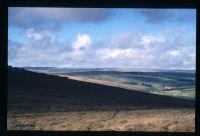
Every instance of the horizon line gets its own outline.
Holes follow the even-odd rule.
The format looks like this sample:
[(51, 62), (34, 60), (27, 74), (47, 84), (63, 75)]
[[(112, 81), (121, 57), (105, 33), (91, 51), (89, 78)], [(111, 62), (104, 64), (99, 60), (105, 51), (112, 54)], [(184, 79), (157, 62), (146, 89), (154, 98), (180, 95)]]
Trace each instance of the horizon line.
[(153, 70), (194, 70), (195, 72), (196, 68), (182, 68), (184, 69), (176, 68), (142, 68), (140, 67), (141, 68), (134, 67), (130, 68), (126, 68), (122, 67), (122, 68), (117, 67), (119, 68), (109, 67), (66, 67), (62, 66), (64, 67), (56, 66), (58, 67), (54, 66), (14, 66), (8, 65), (8, 66), (20, 68), (59, 68), (74, 69), (138, 69)]

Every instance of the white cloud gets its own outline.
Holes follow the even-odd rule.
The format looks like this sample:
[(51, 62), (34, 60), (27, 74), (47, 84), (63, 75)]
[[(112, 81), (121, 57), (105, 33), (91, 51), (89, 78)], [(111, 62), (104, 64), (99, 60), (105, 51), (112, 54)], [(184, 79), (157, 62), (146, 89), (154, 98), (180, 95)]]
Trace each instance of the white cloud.
[(145, 35), (143, 36), (142, 36), (141, 40), (141, 44), (145, 44), (144, 45), (153, 43), (154, 42), (159, 42), (160, 43), (165, 41), (165, 39), (161, 36), (155, 36), (149, 35)]
[(160, 34), (153, 35), (147, 34), (143, 32), (120, 32), (111, 38), (107, 40), (106, 44), (105, 42), (105, 47), (114, 48), (126, 49), (130, 48), (141, 49), (146, 49), (150, 50), (158, 47), (159, 46), (166, 43), (166, 37), (162, 34), (158, 33)]
[(109, 48), (102, 48), (104, 49), (99, 49), (96, 51), (96, 55), (95, 58), (99, 58), (97, 62), (99, 65), (99, 63), (103, 65), (105, 67), (114, 67), (119, 68), (123, 67), (126, 68), (130, 68), (134, 67), (136, 68), (145, 67), (149, 65), (152, 65), (152, 63), (156, 64), (155, 59), (155, 57), (154, 52), (149, 52), (151, 51), (137, 48), (129, 48), (125, 49), (115, 48), (117, 49)]
[(116, 49), (102, 48), (104, 49), (100, 49), (96, 51), (96, 54), (99, 56), (104, 59), (112, 59), (112, 58), (116, 59), (121, 58), (128, 57), (132, 56), (135, 52), (134, 49), (131, 48), (127, 49)]
[(86, 34), (79, 34), (77, 35), (77, 39), (73, 44), (73, 49), (80, 49), (87, 48), (91, 45), (92, 41), (90, 37), (90, 35)]
[(173, 57), (177, 57), (181, 55), (181, 54), (180, 50), (172, 50), (174, 51), (170, 51), (167, 53)]
[(55, 41), (55, 35), (54, 35), (51, 33), (47, 31), (37, 31), (32, 28), (29, 28), (27, 31), (27, 37), (33, 40), (43, 40), (44, 38), (48, 38), (53, 41), (54, 39)]
[(35, 40), (41, 40), (42, 38), (42, 36), (38, 33), (34, 32), (33, 28), (32, 28), (28, 30), (27, 33), (27, 37), (30, 38), (31, 38)]

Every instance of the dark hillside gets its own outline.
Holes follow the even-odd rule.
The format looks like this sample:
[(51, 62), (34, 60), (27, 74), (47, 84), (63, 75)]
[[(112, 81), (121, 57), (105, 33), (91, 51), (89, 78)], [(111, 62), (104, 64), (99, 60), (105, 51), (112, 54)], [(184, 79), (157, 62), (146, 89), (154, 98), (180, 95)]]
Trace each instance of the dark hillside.
[(49, 110), (52, 111), (88, 110), (126, 110), (132, 108), (148, 109), (151, 108), (158, 108), (162, 109), (167, 108), (194, 108), (194, 101), (190, 100), (186, 100), (167, 96), (163, 96), (152, 94), (135, 91), (114, 87), (92, 83), (83, 82), (69, 79), (65, 77), (61, 77), (32, 72), (23, 69), (8, 67), (8, 111), (15, 111), (24, 112), (22, 111), (31, 112), (41, 112)]

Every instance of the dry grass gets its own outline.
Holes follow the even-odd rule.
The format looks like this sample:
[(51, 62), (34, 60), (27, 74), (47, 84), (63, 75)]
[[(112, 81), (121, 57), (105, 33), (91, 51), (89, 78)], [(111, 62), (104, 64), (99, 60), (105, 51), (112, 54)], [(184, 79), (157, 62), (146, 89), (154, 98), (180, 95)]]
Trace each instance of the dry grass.
[(195, 114), (194, 110), (188, 109), (181, 109), (177, 110), (168, 109), (164, 110), (147, 110), (125, 111), (87, 111), (73, 112), (51, 113), (41, 113), (17, 115), (8, 114), (8, 126), (7, 126), (9, 130), (63, 130), (67, 131), (68, 130), (79, 131), (83, 130), (84, 131), (104, 131), (108, 130), (121, 131), (147, 131), (180, 132), (194, 132), (195, 128)]

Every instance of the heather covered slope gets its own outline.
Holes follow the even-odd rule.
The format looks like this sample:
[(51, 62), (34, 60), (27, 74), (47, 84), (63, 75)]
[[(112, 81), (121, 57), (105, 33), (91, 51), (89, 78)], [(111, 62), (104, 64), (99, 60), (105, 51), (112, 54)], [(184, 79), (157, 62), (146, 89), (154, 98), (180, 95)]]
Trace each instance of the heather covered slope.
[(194, 101), (152, 94), (135, 91), (114, 87), (92, 83), (88, 83), (80, 81), (72, 80), (65, 77), (61, 77), (55, 76), (32, 72), (22, 69), (9, 67), (8, 72), (8, 110), (12, 111), (16, 111), (17, 108), (19, 112), (27, 111), (25, 112), (33, 112), (58, 111), (78, 111), (91, 110), (118, 110), (139, 109), (148, 109), (152, 108), (157, 109), (172, 108), (194, 108)]

